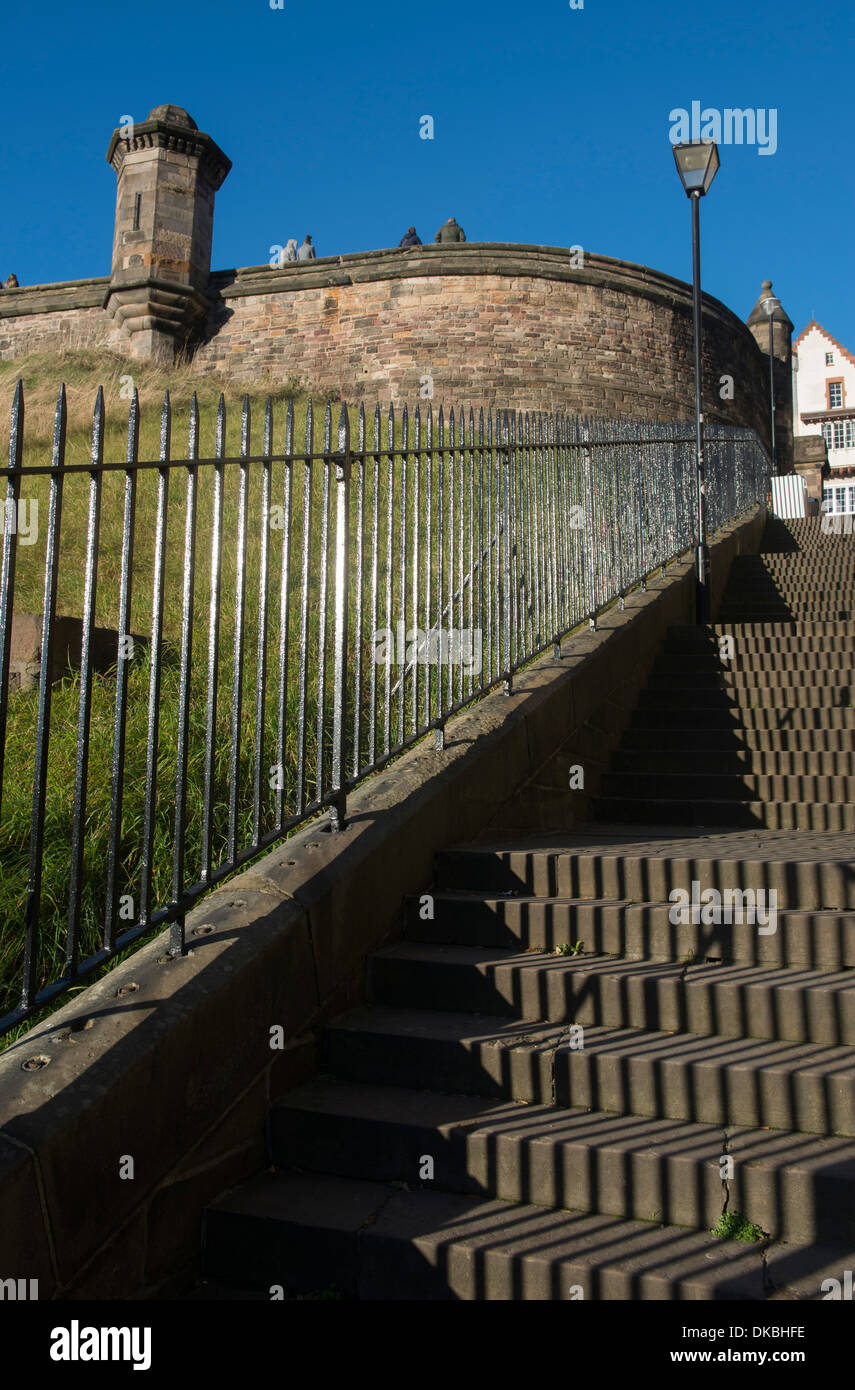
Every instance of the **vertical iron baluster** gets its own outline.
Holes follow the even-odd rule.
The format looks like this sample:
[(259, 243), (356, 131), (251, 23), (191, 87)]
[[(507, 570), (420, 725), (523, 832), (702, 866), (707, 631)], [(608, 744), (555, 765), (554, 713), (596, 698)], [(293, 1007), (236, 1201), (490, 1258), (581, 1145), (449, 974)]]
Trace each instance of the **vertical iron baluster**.
[(360, 767), (362, 701), (362, 669), (363, 613), (364, 598), (363, 589), (364, 543), (365, 443), (365, 417), (364, 404), (360, 404), (358, 419), (357, 478), (355, 625), (354, 656), (355, 663), (354, 684), (353, 739), (352, 775), (359, 775)]
[(520, 537), (521, 531), (519, 514), (518, 487), (519, 452), (517, 446), (516, 423), (516, 412), (504, 413), (506, 437), (509, 451), (509, 467), (508, 474), (510, 494), (511, 564), (511, 593), (512, 611), (510, 669), (515, 670), (518, 663), (520, 610), (519, 590), (520, 586)]
[(331, 476), (331, 404), (327, 402), (324, 419), (320, 556), (319, 575), (319, 617), (316, 734), (316, 799), (319, 803), (324, 797), (326, 781), (324, 762), (325, 744), (324, 738), (326, 703), (326, 654), (328, 614), (329, 558), (329, 527)]
[[(479, 413), (477, 438), (478, 446), (478, 551), (479, 557), (477, 610), (478, 614), (478, 638), (480, 654), (480, 665), (478, 675), (478, 690), (485, 686), (485, 648), (484, 643), (485, 631), (485, 565), (489, 560), (489, 552), (485, 556), (485, 543), (484, 528), (485, 524), (484, 505), (485, 501), (484, 482), (484, 420), (483, 407), (479, 407)], [(487, 518), (487, 534), (489, 538), (489, 518)]]
[(279, 657), (277, 731), (277, 772), (275, 806), (276, 826), (281, 832), (285, 819), (286, 733), (287, 729), (290, 619), (292, 499), (293, 491), (293, 445), (294, 419), (293, 400), (289, 400), (285, 424), (283, 494), (283, 526), (280, 593), (279, 634)]
[(560, 655), (558, 640), (560, 629), (558, 591), (559, 528), (556, 522), (556, 512), (560, 484), (557, 463), (557, 453), (554, 416), (550, 413), (547, 418), (547, 447), (549, 491), (549, 508), (550, 560), (551, 579), (550, 598), (551, 638), (556, 656)]
[(246, 564), (249, 467), (247, 459), (251, 451), (251, 413), (248, 393), (243, 399), (241, 429), (235, 607), (233, 646), (232, 693), (228, 807), (228, 833), (227, 856), (230, 863), (235, 860), (238, 848), (238, 832), (240, 763), (245, 612), (246, 606)]
[(257, 637), (255, 725), (255, 741), (253, 779), (253, 816), (252, 843), (257, 845), (262, 833), (262, 780), (264, 772), (264, 748), (267, 674), (267, 630), (271, 473), (271, 457), (273, 450), (273, 416), (271, 399), (268, 395), (266, 402), (263, 439), (260, 552), (259, 557), (259, 595)]
[[(158, 484), (153, 575), (149, 694), (146, 757), (146, 783), (143, 830), (140, 919), (144, 922), (150, 921), (154, 871), (154, 843), (156, 814), (163, 618), (169, 473), (168, 466), (158, 468)], [(168, 390), (166, 391), (161, 416), (159, 459), (167, 466), (170, 456), (171, 428), (171, 407)]]
[[(474, 414), (470, 405), (468, 420), (467, 463), (468, 497), (468, 581), (469, 585), (467, 609), (469, 638), (467, 648), (469, 655), (469, 669), (466, 674), (466, 695), (472, 696), (474, 684), (474, 654), (475, 650), (474, 611), (475, 576), (474, 533), (474, 479), (475, 457)], [(479, 550), (479, 573), (481, 563)]]
[[(196, 525), (199, 442), (199, 415), (197, 397), (194, 391), (190, 410), (188, 442), (185, 524), (181, 656), (176, 766), (176, 797), (175, 801), (172, 900), (178, 903), (184, 890), (187, 781), (191, 707), (193, 623), (196, 552)], [(183, 955), (185, 948), (185, 915), (182, 911), (172, 924), (170, 935), (170, 954)]]
[[(464, 570), (464, 510), (465, 494), (464, 413), (461, 405), (458, 410), (458, 573), (457, 637), (458, 655), (456, 678), (456, 697), (459, 702), (463, 697), (463, 669), (462, 644), (465, 575)], [(453, 646), (451, 632), (449, 632), (448, 659), (451, 667), (453, 656)], [(455, 625), (453, 612), (450, 616), (449, 627), (453, 629)]]
[[(430, 643), (431, 623), (431, 598), (433, 582), (432, 566), (434, 562), (433, 549), (433, 423), (432, 406), (430, 402), (427, 409), (426, 430), (426, 519), (425, 564), (424, 624), (425, 644)], [(433, 718), (432, 705), (432, 682), (431, 665), (426, 647), (422, 654), (424, 665), (424, 691), (425, 727), (429, 728)]]
[(407, 493), (408, 477), (408, 462), (407, 455), (409, 435), (408, 409), (405, 402), (402, 414), (401, 492), (399, 527), (399, 605), (402, 640), (399, 658), (397, 744), (403, 744), (405, 737), (405, 709), (407, 666), (406, 619), (407, 599), (407, 553), (408, 497)]
[(386, 504), (385, 621), (387, 636), (391, 633), (391, 641), (386, 643), (384, 700), (383, 749), (384, 754), (391, 750), (391, 704), (392, 700), (391, 679), (392, 649), (398, 655), (398, 626), (393, 619), (393, 534), (394, 512), (394, 412), (390, 404), (387, 420), (386, 438), (387, 486)]
[(22, 1008), (30, 1008), (37, 986), (37, 973), (40, 945), (40, 910), (51, 710), (52, 680), (51, 661), (54, 643), (67, 421), (66, 388), (61, 385), (55, 413), (51, 461), (50, 496), (44, 579), (44, 593), (35, 759), (34, 768), (23, 972)]
[(580, 423), (581, 435), (587, 446), (581, 452), (584, 491), (585, 529), (586, 583), (585, 589), (586, 599), (585, 605), (589, 619), (589, 624), (593, 629), (596, 625), (597, 603), (596, 585), (597, 547), (596, 520), (594, 505), (593, 454), (590, 417), (583, 417)]
[(533, 508), (532, 491), (531, 418), (529, 412), (520, 412), (518, 422), (518, 435), (521, 447), (522, 485), (522, 507), (521, 528), (525, 553), (522, 570), (525, 593), (523, 618), (526, 650), (530, 653), (534, 646), (532, 574), (532, 559), (534, 552), (532, 529)]
[(311, 397), (307, 404), (305, 436), (302, 545), (301, 550), (301, 600), (299, 666), (297, 758), (296, 813), (301, 816), (306, 806), (306, 742), (308, 663), (309, 596), (311, 524), (314, 438), (314, 420), (313, 405)]
[(107, 885), (105, 911), (104, 948), (112, 952), (115, 945), (119, 892), (124, 782), (128, 685), (132, 652), (130, 634), (137, 476), (140, 418), (138, 394), (135, 388), (129, 413), (127, 442), (121, 567), (119, 613), (119, 644), (116, 673), (116, 689), (111, 780), (111, 809), (107, 861)]
[(512, 569), (512, 527), (510, 489), (510, 447), (508, 414), (506, 410), (503, 417), (497, 417), (497, 432), (501, 430), (502, 511), (504, 539), (503, 625), (504, 631), (504, 648), (502, 668), (504, 691), (509, 695), (512, 691), (512, 646), (511, 637), (513, 620)]
[(495, 635), (495, 667), (492, 678), (498, 680), (503, 673), (502, 654), (502, 626), (504, 610), (502, 553), (506, 538), (502, 500), (504, 473), (502, 458), (500, 412), (496, 410), (494, 420), (492, 410), (490, 420), (493, 436), (494, 507), (495, 529), (494, 609), (493, 624)]
[(369, 767), (374, 767), (377, 757), (377, 731), (378, 665), (377, 656), (379, 584), (379, 510), (381, 425), (379, 403), (375, 408), (373, 426), (373, 466), (371, 602), (372, 621), (371, 626), (371, 657), (369, 703)]
[(338, 428), (338, 448), (335, 463), (336, 506), (335, 569), (334, 575), (335, 603), (334, 626), (334, 681), (333, 698), (331, 788), (334, 798), (330, 806), (331, 830), (340, 832), (345, 826), (346, 803), (345, 778), (346, 737), (346, 692), (349, 591), (349, 531), (350, 527), (349, 492), (351, 465), (348, 409), (342, 404)]
[(493, 637), (497, 631), (496, 614), (497, 610), (496, 553), (498, 542), (499, 515), (498, 509), (494, 507), (494, 480), (496, 471), (493, 443), (493, 411), (489, 408), (487, 418), (486, 458), (487, 526), (488, 543), (489, 549), (487, 559), (487, 584), (488, 588), (486, 608), (487, 619), (486, 628), (488, 649), (487, 656), (487, 684), (491, 684), (496, 676), (495, 642)]
[(92, 635), (95, 621), (105, 419), (103, 388), (99, 386), (94, 410), (91, 442), (88, 513), (82, 630), (82, 641), (71, 853), (70, 866), (68, 931), (66, 946), (66, 976), (73, 977), (76, 972), (79, 950), (79, 937), (83, 884), (90, 724), (93, 675)]
[(448, 631), (454, 624), (455, 566), (456, 537), (455, 532), (456, 494), (455, 485), (456, 476), (455, 455), (455, 411), (452, 405), (449, 415), (448, 489), (448, 564), (447, 603), (438, 616), (437, 658), (444, 676), (446, 709), (450, 709), (454, 702), (454, 669), (448, 653)]
[[(432, 660), (433, 654), (438, 652), (439, 638), (443, 619), (444, 573), (444, 539), (445, 535), (444, 498), (445, 474), (444, 444), (445, 434), (443, 405), (440, 405), (438, 420), (437, 491), (437, 553), (436, 638), (430, 646), (427, 659)], [(436, 671), (437, 715), (441, 721), (445, 713), (444, 682), (441, 667)], [(444, 722), (438, 726), (438, 747), (444, 746)]]
[(419, 663), (421, 656), (419, 637), (419, 599), (421, 504), (421, 424), (420, 409), (417, 403), (414, 414), (413, 496), (413, 550), (412, 573), (412, 618), (413, 640), (416, 657), (413, 668), (412, 691), (413, 702), (411, 724), (411, 733), (414, 737), (421, 726), (419, 720)]
[(226, 439), (226, 410), (224, 397), (221, 393), (218, 404), (216, 431), (213, 498), (209, 611), (208, 668), (207, 678), (205, 763), (201, 842), (201, 880), (209, 881), (213, 867), (213, 801), (215, 792), (220, 611), (222, 552), (224, 460)]
[(18, 509), (23, 448), (24, 417), (25, 413), (23, 383), (19, 378), (15, 390), (10, 421), (9, 463), (8, 467), (4, 519), (2, 566), (0, 574), (0, 804), (2, 804), (2, 790), (5, 761), (6, 726), (7, 718), (16, 562), (17, 555)]

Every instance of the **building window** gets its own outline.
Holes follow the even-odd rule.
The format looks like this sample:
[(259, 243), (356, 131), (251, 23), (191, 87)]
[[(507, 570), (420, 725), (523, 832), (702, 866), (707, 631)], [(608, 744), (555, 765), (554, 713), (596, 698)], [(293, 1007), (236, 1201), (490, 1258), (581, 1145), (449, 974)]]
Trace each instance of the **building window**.
[(827, 383), (828, 399), (828, 409), (834, 409), (843, 408), (843, 383), (841, 379), (840, 381), (831, 381)]
[(834, 356), (832, 352), (827, 352), (825, 355), (825, 365), (833, 365), (834, 360)]
[(855, 448), (855, 418), (823, 422), (820, 426), (822, 436), (825, 440), (829, 451), (834, 450)]
[(822, 496), (822, 511), (826, 513), (847, 514), (855, 514), (855, 484), (845, 486), (823, 487)]
[(133, 226), (133, 230), (139, 230), (140, 226), (141, 193), (138, 192), (135, 196)]

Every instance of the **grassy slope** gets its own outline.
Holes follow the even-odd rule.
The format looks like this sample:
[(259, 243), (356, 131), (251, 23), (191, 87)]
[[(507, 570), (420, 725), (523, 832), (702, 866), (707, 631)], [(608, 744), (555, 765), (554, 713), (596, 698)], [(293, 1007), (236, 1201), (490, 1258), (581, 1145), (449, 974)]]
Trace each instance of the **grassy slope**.
[[(90, 460), (92, 415), (97, 387), (103, 385), (106, 411), (104, 461), (124, 461), (127, 435), (127, 376), (139, 392), (141, 408), (140, 460), (159, 457), (161, 403), (168, 386), (173, 410), (172, 455), (186, 456), (190, 400), (196, 391), (201, 417), (200, 456), (214, 455), (217, 400), (222, 389), (227, 401), (226, 455), (236, 455), (240, 449), (241, 395), (233, 383), (197, 376), (187, 364), (168, 371), (103, 353), (85, 352), (0, 363), (0, 413), (7, 421), (17, 378), (24, 380), (26, 464), (49, 464), (58, 385), (65, 381), (68, 401), (67, 463), (84, 464)], [(20, 693), (10, 698), (0, 838), (0, 1012), (14, 1005), (22, 959), (35, 737), (36, 693)], [(79, 681), (71, 676), (53, 688), (42, 907), (43, 932), (38, 984), (44, 984), (62, 969), (66, 935)], [(159, 789), (154, 842), (153, 903), (164, 903), (171, 895), (175, 761), (179, 675), (176, 650), (181, 635), (186, 473), (172, 470), (167, 510), (164, 633), (166, 648), (160, 699)], [(82, 923), (82, 955), (100, 946), (105, 897), (115, 679), (109, 672), (96, 676), (93, 690)], [(217, 766), (216, 862), (224, 856), (230, 734), (237, 551), (238, 468), (225, 469)], [(123, 892), (139, 902), (150, 669), (146, 645), (140, 644), (130, 669), (124, 814), (122, 826)], [(198, 808), (203, 772), (213, 470), (205, 469), (199, 483), (188, 805)], [(240, 763), (240, 842), (249, 839), (252, 780), (261, 469), (250, 469), (243, 711)], [(57, 612), (76, 616), (82, 613), (89, 488), (86, 474), (68, 477), (64, 485)], [(124, 471), (103, 477), (96, 625), (118, 628)], [(154, 470), (139, 474), (131, 632), (148, 635), (151, 625), (158, 473)], [(15, 612), (42, 611), (49, 480), (29, 478), (22, 483), (21, 495), (38, 501), (39, 535), (35, 545), (18, 544)], [(281, 534), (271, 533), (269, 650), (274, 660), (265, 716), (267, 750), (275, 737), (276, 650)], [(249, 393), (253, 452), (261, 452), (265, 402), (269, 393), (275, 407), (274, 451), (283, 452), (287, 388), (264, 384)], [(193, 814), (185, 848), (196, 877), (200, 847), (199, 815)], [(302, 448), (305, 433), (306, 399), (295, 397), (295, 442)], [(273, 502), (282, 501), (283, 465), (273, 466)], [(291, 749), (285, 791), (292, 796), (296, 767)], [(297, 708), (292, 680), (287, 703), (292, 724)], [(273, 793), (267, 795), (264, 828), (272, 823)], [(309, 751), (315, 711), (310, 701)], [(316, 450), (322, 436), (316, 412)]]

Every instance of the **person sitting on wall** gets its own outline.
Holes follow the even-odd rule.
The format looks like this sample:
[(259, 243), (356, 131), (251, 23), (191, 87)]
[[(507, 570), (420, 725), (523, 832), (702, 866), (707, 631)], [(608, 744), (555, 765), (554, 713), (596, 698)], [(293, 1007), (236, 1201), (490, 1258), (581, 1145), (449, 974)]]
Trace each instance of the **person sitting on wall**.
[(4, 288), (8, 289), (12, 288), (19, 287), (19, 282), (17, 276), (13, 273), (8, 276), (5, 282)]
[(404, 236), (399, 243), (399, 249), (404, 249), (415, 246), (420, 246), (423, 244), (414, 227), (410, 226)]
[(456, 222), (455, 217), (450, 217), (446, 223), (442, 226), (436, 234), (435, 239), (435, 243), (445, 243), (466, 242), (466, 237), (464, 231)]
[(283, 260), (289, 262), (297, 261), (297, 243), (296, 239), (289, 239), (286, 244), (284, 252)]
[(297, 258), (300, 260), (306, 260), (316, 258), (316, 250), (312, 242), (311, 236), (307, 234), (303, 243), (297, 252)]

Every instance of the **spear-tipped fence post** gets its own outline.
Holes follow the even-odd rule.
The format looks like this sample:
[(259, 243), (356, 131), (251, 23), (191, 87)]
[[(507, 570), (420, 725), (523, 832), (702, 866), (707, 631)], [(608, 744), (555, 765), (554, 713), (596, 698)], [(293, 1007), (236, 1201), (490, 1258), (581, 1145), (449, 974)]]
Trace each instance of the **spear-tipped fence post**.
[(330, 813), (331, 831), (338, 832), (344, 829), (346, 808), (345, 770), (346, 762), (346, 685), (348, 627), (348, 612), (350, 600), (349, 527), (349, 502), (351, 463), (349, 421), (347, 407), (342, 403), (338, 428), (338, 450), (334, 457), (336, 496), (335, 568), (334, 573), (334, 668), (333, 691), (332, 778)]

